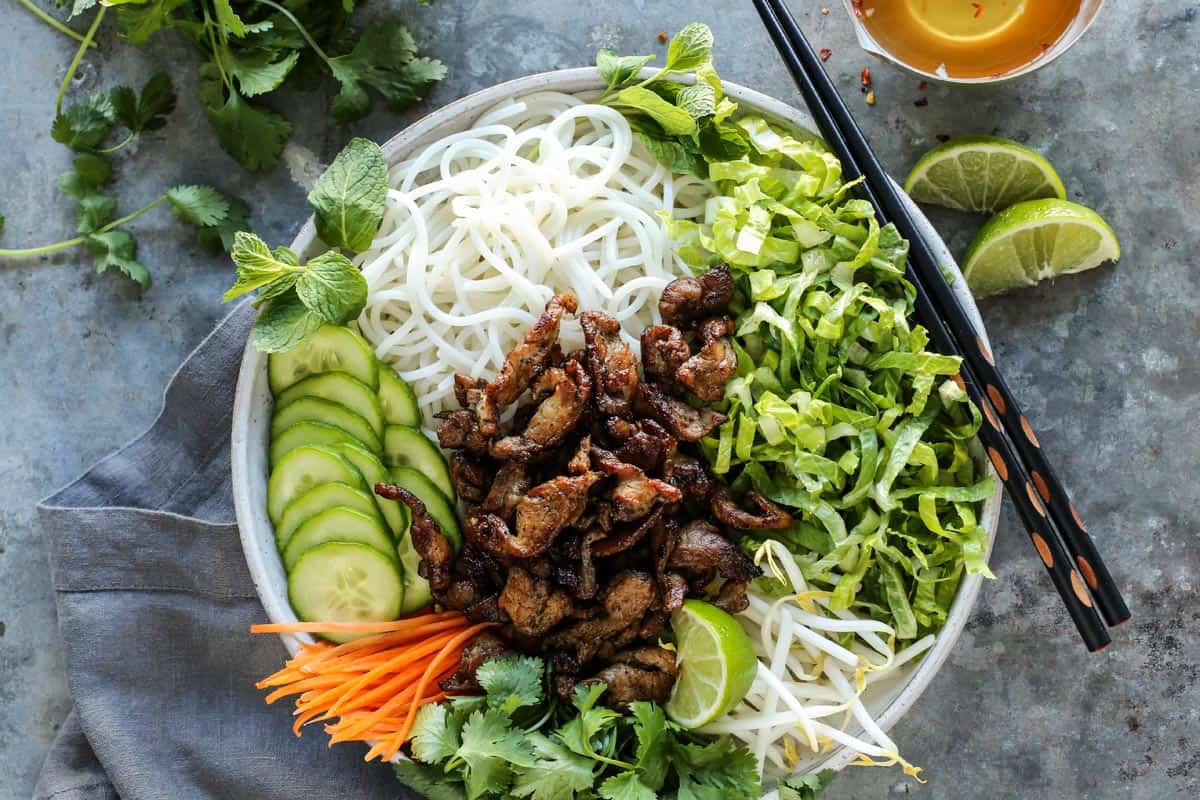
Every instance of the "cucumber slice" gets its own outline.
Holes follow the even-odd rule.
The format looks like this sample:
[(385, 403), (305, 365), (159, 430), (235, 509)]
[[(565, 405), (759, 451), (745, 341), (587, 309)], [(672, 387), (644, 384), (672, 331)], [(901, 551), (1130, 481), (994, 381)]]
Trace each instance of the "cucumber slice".
[(320, 484), (338, 482), (366, 489), (361, 476), (348, 461), (334, 451), (323, 446), (307, 445), (295, 449), (282, 458), (271, 474), (268, 482), (267, 497), (268, 514), (273, 523), (278, 523), (287, 505), (310, 489)]
[(407, 534), (396, 544), (396, 551), (403, 571), (404, 593), (404, 599), (401, 608), (401, 617), (428, 606), (432, 601), (432, 592), (428, 581), (419, 574), (420, 557), (413, 547), (410, 536)]
[(449, 539), (456, 551), (461, 550), (462, 539), (454, 506), (432, 481), (412, 467), (395, 467), (390, 470), (392, 483), (406, 489), (419, 498), (424, 504), (428, 513), (439, 526), (443, 535)]
[[(403, 580), (395, 559), (361, 543), (328, 542), (310, 549), (297, 560), (288, 578), (289, 601), (300, 620), (318, 622), (341, 621), (386, 621), (398, 618), (403, 600)], [(359, 638), (360, 634), (321, 634), (327, 639), (338, 642)]]
[(375, 455), (356, 443), (342, 443), (331, 447), (350, 462), (363, 477), (378, 509), (386, 520), (394, 538), (398, 540), (408, 530), (410, 522), (409, 509), (403, 503), (374, 495), (374, 485), (389, 481), (389, 473), (383, 464)]
[(384, 427), (384, 415), (379, 396), (370, 386), (344, 372), (328, 372), (307, 377), (293, 384), (276, 397), (275, 406), (279, 410), (301, 397), (312, 396), (338, 403), (366, 420), (377, 436), (382, 436)]
[(414, 391), (391, 367), (381, 363), (378, 368), (379, 376), (379, 398), (387, 424), (406, 425), (412, 427), (420, 427), (421, 419)]
[(282, 552), (296, 529), (309, 519), (329, 509), (337, 507), (347, 507), (365, 514), (375, 516), (382, 522), (378, 508), (370, 495), (356, 484), (334, 482), (319, 485), (305, 492), (287, 505), (275, 527), (277, 548)]
[(374, 389), (379, 388), (376, 358), (370, 346), (359, 334), (343, 326), (325, 325), (320, 328), (308, 339), (286, 352), (270, 354), (269, 363), (269, 383), (273, 394), (277, 394), (308, 375), (334, 371), (346, 372)]
[(389, 467), (412, 467), (431, 480), (446, 497), (453, 501), (455, 494), (447, 463), (439, 447), (432, 442), (418, 429), (399, 425), (388, 425), (385, 430), (383, 444), (383, 461)]
[(356, 413), (335, 402), (316, 397), (301, 397), (281, 408), (276, 408), (272, 421), (271, 434), (273, 439), (279, 437), (283, 431), (301, 422), (314, 421), (341, 428), (374, 452), (380, 452), (380, 440), (369, 423)]
[(294, 532), (282, 554), (285, 569), (290, 572), (303, 554), (312, 548), (330, 541), (356, 542), (368, 545), (390, 556), (394, 550), (393, 540), (390, 534), (378, 520), (378, 515), (368, 515), (346, 507), (335, 507), (308, 519)]
[(340, 428), (316, 421), (304, 421), (289, 427), (272, 440), (270, 447), (270, 463), (272, 467), (286, 454), (297, 447), (309, 444), (334, 444), (342, 442), (358, 442), (353, 436)]

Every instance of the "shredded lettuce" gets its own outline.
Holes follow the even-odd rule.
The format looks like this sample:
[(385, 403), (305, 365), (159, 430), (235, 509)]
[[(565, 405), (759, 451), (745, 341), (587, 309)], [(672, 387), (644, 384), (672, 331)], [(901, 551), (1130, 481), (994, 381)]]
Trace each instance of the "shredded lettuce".
[[(702, 445), (713, 469), (741, 492), (753, 488), (795, 512), (792, 530), (764, 532), (788, 545), (810, 582), (830, 589), (834, 608), (850, 609), (891, 623), (900, 639), (911, 640), (937, 630), (944, 622), (963, 572), (990, 575), (986, 562), (986, 532), (978, 522), (979, 507), (994, 487), (967, 447), (980, 425), (980, 414), (953, 380), (960, 359), (927, 350), (928, 332), (911, 321), (915, 291), (903, 276), (908, 245), (891, 224), (880, 227), (868, 202), (849, 197), (839, 162), (816, 137), (790, 134), (754, 115), (735, 122), (750, 146), (748, 154), (734, 160), (709, 162), (707, 173), (718, 189), (702, 220), (666, 220), (681, 259), (698, 272), (716, 263), (727, 263), (737, 279), (741, 299), (733, 340), (740, 362), (721, 405), (729, 420)], [(742, 540), (749, 552), (758, 547), (762, 538), (751, 534)]]

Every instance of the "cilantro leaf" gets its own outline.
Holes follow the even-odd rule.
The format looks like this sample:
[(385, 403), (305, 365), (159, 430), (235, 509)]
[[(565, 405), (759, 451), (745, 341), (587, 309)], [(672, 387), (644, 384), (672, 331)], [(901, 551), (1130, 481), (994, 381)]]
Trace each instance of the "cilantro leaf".
[(621, 715), (616, 711), (606, 707), (595, 707), (596, 703), (607, 688), (603, 682), (576, 687), (572, 702), (579, 713), (556, 731), (557, 737), (569, 748), (578, 754), (591, 757), (595, 752), (591, 742), (593, 738), (609, 729)]
[(255, 348), (262, 352), (282, 352), (292, 348), (311, 335), (324, 324), (324, 320), (307, 309), (297, 296), (294, 289), (290, 289), (268, 300), (261, 311), (252, 329), (251, 338)]
[(229, 251), (232, 247), (236, 232), (248, 228), (250, 219), (250, 207), (238, 197), (226, 196), (229, 208), (225, 218), (214, 226), (202, 227), (197, 231), (197, 242), (200, 247), (211, 254), (217, 253), (223, 250)]
[(530, 734), (529, 740), (538, 761), (530, 767), (518, 770), (511, 791), (512, 795), (518, 797), (531, 797), (535, 800), (572, 800), (580, 793), (592, 788), (595, 778), (595, 762), (588, 758), (574, 753), (540, 733)]
[(366, 281), (361, 272), (350, 260), (340, 253), (333, 251), (328, 251), (308, 261), (295, 284), (296, 293), (307, 308), (330, 323), (343, 324), (358, 316), (366, 302), (368, 291)]
[(71, 19), (96, 5), (97, 0), (74, 0), (71, 12), (68, 19)]
[(117, 269), (136, 282), (144, 290), (151, 286), (151, 278), (148, 269), (136, 259), (137, 246), (134, 237), (125, 230), (115, 229), (102, 233), (88, 234), (86, 244), (94, 259), (94, 267), (97, 274), (101, 274), (111, 267)]
[[(107, 183), (112, 177), (112, 167), (108, 160), (99, 155), (88, 153), (80, 153), (72, 161), (79, 180), (88, 187), (97, 188)], [(62, 184), (62, 177), (60, 177), (60, 188)]]
[(106, 92), (93, 93), (86, 101), (73, 104), (56, 116), (51, 129), (52, 139), (77, 151), (85, 151), (93, 149), (99, 145), (110, 132), (115, 118), (115, 111), (110, 93)]
[(387, 192), (387, 164), (381, 148), (375, 143), (363, 138), (353, 138), (319, 178), (307, 198), (316, 213), (316, 226), (321, 239), (332, 247), (340, 247), (359, 252), (368, 248), (382, 220)]
[(222, 148), (244, 167), (253, 171), (271, 170), (277, 163), (285, 142), (290, 135), (293, 126), (283, 116), (271, 110), (250, 104), (237, 91), (230, 91), (226, 99), (215, 64), (209, 63), (202, 70), (201, 96), (207, 115)]
[(756, 800), (762, 795), (761, 782), (754, 756), (745, 748), (737, 746), (729, 738), (721, 738), (704, 744), (676, 743), (672, 750), (672, 761), (679, 778), (678, 800), (693, 798), (700, 800), (720, 800), (728, 798), (739, 798), (743, 800)]
[(544, 665), (540, 658), (529, 657), (507, 657), (487, 661), (477, 669), (476, 680), (486, 692), (489, 706), (509, 715), (520, 708), (539, 704), (542, 698), (542, 672)]
[(236, 78), (242, 94), (248, 98), (278, 89), (299, 60), (301, 54), (297, 51), (292, 51), (281, 58), (274, 60), (275, 52), (257, 51), (242, 56), (226, 49), (222, 56), (222, 60), (230, 74)]
[(116, 120), (133, 134), (162, 129), (166, 124), (167, 118), (173, 111), (176, 105), (176, 95), (170, 78), (164, 73), (157, 73), (149, 79), (138, 97), (129, 87), (119, 87), (113, 91), (111, 96)]
[(620, 56), (608, 49), (602, 49), (597, 52), (596, 61), (597, 67), (601, 77), (610, 89), (626, 83), (636, 76), (642, 68), (655, 59), (655, 55), (635, 56)]
[(694, 70), (710, 62), (714, 39), (711, 29), (703, 23), (691, 23), (678, 32), (669, 43), (665, 62), (667, 70), (682, 72)]
[(341, 88), (330, 109), (331, 115), (340, 122), (348, 122), (365, 116), (370, 110), (371, 102), (365, 87), (374, 88), (394, 111), (399, 111), (421, 99), (430, 86), (445, 75), (445, 65), (436, 60), (415, 57), (417, 49), (410, 32), (398, 22), (387, 22), (381, 25), (368, 26), (350, 53), (329, 59), (328, 66)]
[(468, 798), (478, 798), (489, 792), (502, 793), (508, 788), (513, 778), (513, 766), (529, 768), (535, 763), (530, 747), (522, 731), (512, 729), (509, 717), (496, 709), (483, 712), (476, 711), (469, 717), (462, 730), (462, 742), (456, 756), (466, 763), (466, 785)]
[(93, 233), (116, 217), (116, 201), (112, 196), (96, 193), (92, 193), (79, 198), (79, 206), (77, 220), (77, 232), (87, 234)]
[(838, 774), (832, 770), (821, 770), (823, 771), (785, 779), (781, 781), (778, 788), (779, 800), (815, 800)]
[(657, 800), (658, 794), (652, 789), (643, 783), (635, 772), (624, 772), (607, 779), (602, 783), (599, 789), (599, 795), (606, 800)]
[(239, 37), (244, 37), (246, 33), (246, 26), (238, 14), (233, 10), (230, 0), (213, 0), (213, 4), (215, 9), (217, 20), (225, 29), (229, 34)]
[(230, 208), (229, 199), (211, 187), (200, 185), (180, 185), (170, 189), (165, 193), (176, 215), (184, 221), (197, 226), (210, 227), (216, 226), (227, 218)]
[(118, 30), (121, 36), (137, 46), (144, 46), (154, 34), (161, 30), (172, 26), (174, 13), (178, 8), (190, 4), (191, 0), (149, 0), (148, 2), (123, 4), (116, 9)]
[(422, 707), (416, 716), (413, 726), (411, 744), (413, 756), (423, 762), (430, 764), (437, 764), (453, 756), (461, 745), (462, 719), (456, 715), (448, 713), (448, 707), (441, 703), (431, 703)]
[(428, 800), (465, 800), (466, 796), (462, 782), (444, 772), (439, 768), (407, 760), (400, 760), (392, 765), (399, 782), (416, 792)]
[(630, 704), (629, 710), (634, 718), (634, 730), (637, 741), (636, 754), (637, 772), (643, 783), (656, 791), (662, 788), (669, 768), (668, 749), (670, 736), (667, 730), (665, 714), (661, 707), (653, 703), (642, 701), (637, 701)]

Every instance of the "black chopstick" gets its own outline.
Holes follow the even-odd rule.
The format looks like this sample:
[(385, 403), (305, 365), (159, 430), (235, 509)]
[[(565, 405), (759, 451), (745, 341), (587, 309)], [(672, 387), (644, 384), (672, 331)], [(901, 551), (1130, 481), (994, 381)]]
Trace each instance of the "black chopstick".
[(793, 43), (795, 52), (844, 137), (849, 151), (858, 157), (860, 170), (878, 193), (878, 204), (910, 242), (911, 260), (932, 295), (931, 301), (959, 342), (961, 352), (987, 394), (982, 404), (990, 405), (1004, 425), (1029, 473), (1029, 487), (1041, 497), (1032, 503), (1050, 512), (1107, 625), (1118, 625), (1130, 619), (1130, 613), (1115, 582), (1056, 473), (1045, 457), (1036, 434), (994, 363), (992, 355), (978, 334), (952, 289), (944, 279), (935, 259), (917, 232), (899, 192), (882, 167), (805, 37), (781, 0), (771, 0), (768, 4), (775, 12), (786, 38)]
[[(914, 267), (932, 266), (933, 279), (949, 292), (933, 258), (891, 183), (870, 150), (806, 40), (785, 9), (770, 0), (755, 0), (755, 5), (777, 47), (791, 71), (823, 135), (843, 163), (843, 169), (849, 179), (864, 174), (859, 161), (877, 167), (865, 174), (867, 179), (861, 186), (862, 193), (874, 206), (882, 221), (891, 219), (910, 244), (908, 277), (917, 291), (916, 312), (929, 329), (936, 348), (947, 353), (963, 355), (945, 324), (945, 320), (924, 285), (931, 281), (918, 274)], [(1061, 541), (1053, 520), (1046, 517), (1046, 508), (1034, 495), (1033, 482), (1022, 461), (1014, 456), (1013, 447), (980, 388), (968, 360), (962, 374), (963, 385), (974, 402), (988, 415), (989, 423), (979, 433), (1008, 490), (1054, 584), (1089, 649), (1101, 650), (1110, 640), (1092, 604), (1092, 600)], [(962, 315), (971, 344), (975, 344), (974, 330)], [(848, 137), (862, 148), (853, 148), (847, 140), (847, 133), (858, 134)], [(841, 123), (848, 120), (850, 131)], [(842, 115), (834, 115), (839, 105)], [(893, 202), (886, 203), (889, 193)], [(1098, 571), (1091, 574), (1099, 580)]]

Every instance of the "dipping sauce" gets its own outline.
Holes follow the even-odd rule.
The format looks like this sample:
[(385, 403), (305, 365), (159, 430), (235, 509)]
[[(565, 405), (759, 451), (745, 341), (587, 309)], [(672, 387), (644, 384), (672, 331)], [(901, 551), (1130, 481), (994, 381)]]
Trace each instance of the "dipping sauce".
[(1081, 0), (856, 0), (853, 4), (857, 18), (881, 47), (896, 59), (922, 71), (954, 78), (979, 78), (999, 76), (1027, 65), (1052, 49), (1081, 11)]

